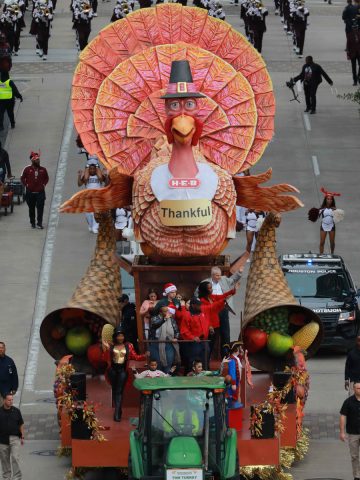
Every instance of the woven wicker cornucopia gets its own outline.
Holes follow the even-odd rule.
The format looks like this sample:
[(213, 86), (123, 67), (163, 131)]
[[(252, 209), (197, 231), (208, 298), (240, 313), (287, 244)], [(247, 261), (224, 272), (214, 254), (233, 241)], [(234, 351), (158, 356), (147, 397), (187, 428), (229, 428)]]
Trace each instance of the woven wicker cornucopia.
[[(307, 351), (307, 357), (314, 355), (320, 346), (323, 335), (323, 331), (320, 318), (311, 310), (298, 304), (288, 285), (279, 263), (276, 251), (276, 237), (275, 230), (280, 224), (281, 218), (279, 214), (269, 213), (266, 217), (258, 234), (256, 246), (253, 256), (247, 281), (245, 299), (244, 311), (243, 330), (250, 325), (257, 315), (268, 310), (279, 307), (287, 307), (289, 311), (300, 312), (306, 316), (306, 323), (313, 321), (319, 323), (320, 327), (319, 332), (311, 346)], [(277, 358), (273, 357), (264, 349), (256, 353), (248, 355), (251, 365), (260, 370), (266, 371), (283, 370), (288, 358)]]
[[(119, 320), (119, 312), (118, 299), (121, 294), (121, 280), (119, 268), (114, 257), (116, 244), (114, 224), (110, 212), (95, 215), (99, 224), (99, 230), (94, 254), (87, 271), (77, 287), (72, 297), (65, 307), (51, 312), (44, 318), (40, 330), (41, 340), (46, 350), (53, 358), (58, 359), (70, 353), (65, 344), (64, 339), (55, 340), (51, 334), (54, 327), (71, 319), (75, 319), (75, 325), (86, 324), (89, 319), (98, 326), (99, 338), (100, 339), (103, 325), (107, 323), (116, 326)], [(74, 356), (73, 363), (82, 372), (92, 371), (86, 356), (78, 357)]]

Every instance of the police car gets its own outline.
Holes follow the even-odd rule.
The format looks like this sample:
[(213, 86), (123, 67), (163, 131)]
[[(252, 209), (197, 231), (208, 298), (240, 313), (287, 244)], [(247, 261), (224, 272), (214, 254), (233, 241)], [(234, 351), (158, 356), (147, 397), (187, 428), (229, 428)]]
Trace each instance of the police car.
[(360, 294), (342, 258), (337, 255), (301, 254), (286, 254), (279, 257), (280, 264), (292, 292), (300, 304), (315, 311), (322, 320), (324, 331), (324, 337), (322, 346), (336, 346), (348, 348), (354, 344), (354, 339), (359, 331), (360, 314), (359, 310)]

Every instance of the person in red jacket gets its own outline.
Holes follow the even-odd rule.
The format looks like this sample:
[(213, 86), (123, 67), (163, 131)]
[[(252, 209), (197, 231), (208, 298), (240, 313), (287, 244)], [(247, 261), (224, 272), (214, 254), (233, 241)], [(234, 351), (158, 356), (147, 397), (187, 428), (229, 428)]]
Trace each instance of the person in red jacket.
[(114, 421), (119, 422), (121, 421), (122, 411), (122, 403), (123, 393), (127, 379), (128, 374), (127, 369), (128, 360), (142, 361), (146, 359), (149, 354), (139, 355), (135, 352), (133, 345), (125, 340), (124, 329), (120, 326), (115, 329), (113, 336), (113, 343), (110, 344), (103, 340), (104, 360), (108, 363), (108, 367), (106, 374), (110, 381), (112, 389), (112, 393), (113, 405), (115, 406), (114, 417)]
[[(202, 310), (204, 314), (208, 316), (209, 320), (209, 324), (214, 330), (214, 334), (211, 339), (210, 346), (210, 354), (211, 354), (216, 344), (219, 344), (220, 338), (220, 323), (219, 312), (224, 308), (226, 299), (236, 293), (236, 289), (235, 288), (221, 295), (214, 295), (212, 292), (212, 283), (208, 281), (204, 281), (200, 283), (198, 290), (198, 295), (200, 300), (202, 304)], [(219, 357), (220, 352), (216, 351), (216, 357)]]
[[(36, 152), (31, 152), (30, 156), (31, 164), (25, 168), (21, 176), (21, 181), (26, 188), (26, 200), (29, 210), (29, 216), (32, 229), (33, 228), (43, 229), (43, 213), (46, 196), (45, 195), (45, 187), (49, 180), (48, 173), (45, 167), (40, 166), (40, 154)], [(35, 225), (35, 209), (37, 213), (37, 222)]]
[(180, 327), (181, 339), (189, 342), (182, 345), (182, 359), (185, 366), (186, 373), (190, 371), (193, 363), (195, 359), (200, 359), (206, 365), (206, 351), (208, 350), (203, 342), (204, 340), (208, 340), (209, 334), (212, 335), (214, 333), (214, 329), (210, 327), (209, 316), (202, 311), (202, 303), (198, 298), (194, 297), (190, 299), (190, 303), (188, 311), (184, 305), (176, 313), (176, 319)]

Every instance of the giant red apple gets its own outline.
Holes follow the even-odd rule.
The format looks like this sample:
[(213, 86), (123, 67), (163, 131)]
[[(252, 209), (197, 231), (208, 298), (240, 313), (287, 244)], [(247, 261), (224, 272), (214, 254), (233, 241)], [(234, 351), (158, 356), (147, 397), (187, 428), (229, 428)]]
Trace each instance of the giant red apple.
[(257, 328), (251, 327), (247, 327), (244, 332), (243, 336), (245, 349), (246, 348), (249, 353), (255, 353), (265, 347), (267, 343), (267, 333)]
[(98, 343), (96, 344), (90, 345), (87, 350), (87, 357), (89, 362), (94, 369), (98, 371), (104, 372), (107, 366), (107, 362), (103, 360), (103, 352), (100, 344)]

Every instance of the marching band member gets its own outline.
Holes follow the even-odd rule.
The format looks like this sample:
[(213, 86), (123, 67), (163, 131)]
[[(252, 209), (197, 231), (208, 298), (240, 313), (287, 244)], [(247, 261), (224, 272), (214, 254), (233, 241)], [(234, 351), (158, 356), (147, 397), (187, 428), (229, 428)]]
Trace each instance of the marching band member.
[(3, 72), (8, 72), (10, 71), (12, 66), (12, 62), (10, 46), (5, 36), (1, 31), (0, 33), (0, 73)]
[(266, 23), (265, 19), (268, 14), (268, 10), (263, 6), (261, 2), (252, 0), (246, 0), (241, 3), (240, 17), (244, 20), (245, 30), (246, 35), (248, 39), (261, 54), (262, 47), (262, 43), (263, 35), (266, 30)]
[(208, 12), (209, 16), (223, 20), (225, 20), (225, 14), (223, 10), (223, 8), (221, 4), (213, 0), (210, 0), (208, 8)]
[(17, 1), (7, 0), (4, 6), (3, 12), (0, 17), (0, 28), (6, 37), (10, 46), (11, 51), (17, 56), (20, 45), (20, 37), (21, 31), (24, 25), (23, 14), (20, 6)]
[(268, 14), (268, 10), (259, 2), (256, 2), (255, 7), (255, 14), (253, 17), (252, 22), (253, 30), (254, 46), (260, 54), (262, 50), (262, 45), (263, 35), (266, 30), (266, 21), (265, 19)]
[(110, 21), (113, 22), (126, 17), (127, 15), (133, 11), (132, 5), (123, 0), (118, 0), (117, 3), (114, 8), (112, 16)]
[(307, 26), (307, 19), (309, 15), (309, 10), (305, 7), (302, 1), (298, 3), (294, 3), (294, 7), (291, 13), (292, 21), (292, 26), (294, 34), (295, 44), (295, 51), (299, 58), (303, 58), (303, 52), (305, 37), (305, 33)]
[(78, 47), (80, 51), (84, 49), (87, 46), (89, 37), (91, 32), (91, 21), (94, 15), (90, 3), (82, 2), (79, 5), (77, 2), (74, 6), (74, 27), (77, 33)]
[(36, 35), (36, 40), (37, 44), (36, 53), (45, 61), (47, 60), (48, 48), (48, 43), (50, 35), (51, 22), (53, 18), (52, 8), (53, 6), (52, 1), (40, 0), (35, 7), (33, 12), (34, 26), (33, 30)]

